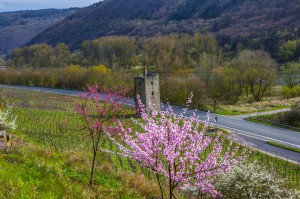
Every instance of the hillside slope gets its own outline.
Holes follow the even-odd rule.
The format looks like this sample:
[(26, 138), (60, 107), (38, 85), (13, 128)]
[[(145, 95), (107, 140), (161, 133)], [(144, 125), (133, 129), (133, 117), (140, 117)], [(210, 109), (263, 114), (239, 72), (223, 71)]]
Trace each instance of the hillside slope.
[(80, 10), (79, 12), (68, 17), (59, 23), (47, 29), (29, 42), (29, 44), (45, 42), (52, 44), (60, 42), (65, 42), (74, 49), (80, 47), (82, 41), (108, 35), (133, 35), (146, 36), (162, 34), (177, 33), (185, 32), (190, 33), (197, 31), (203, 32), (208, 31), (214, 31), (223, 44), (234, 42), (235, 38), (250, 38), (263, 37), (266, 35), (274, 34), (280, 30), (288, 29), (294, 31), (299, 34), (296, 28), (300, 28), (300, 0), (238, 0), (137, 0), (106, 0)]
[(10, 50), (14, 48), (19, 47), (23, 45), (39, 33), (46, 29), (48, 27), (70, 15), (75, 13), (79, 9), (75, 8), (69, 9), (50, 9), (40, 10), (24, 11), (8, 12), (0, 13), (0, 54), (6, 54)]

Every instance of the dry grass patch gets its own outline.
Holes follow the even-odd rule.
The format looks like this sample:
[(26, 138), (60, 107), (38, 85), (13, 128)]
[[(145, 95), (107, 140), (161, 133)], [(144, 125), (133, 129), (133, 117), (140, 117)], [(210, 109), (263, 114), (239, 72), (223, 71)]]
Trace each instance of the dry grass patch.
[(125, 187), (123, 188), (128, 189), (133, 189), (137, 191), (143, 196), (147, 198), (156, 198), (160, 196), (160, 194), (158, 186), (156, 181), (146, 179), (143, 175), (139, 174), (129, 174), (126, 172), (120, 172), (118, 175), (118, 179), (121, 180)]
[(233, 105), (219, 105), (217, 112), (221, 114), (230, 115), (235, 115), (251, 113), (266, 111), (276, 110), (279, 109), (292, 107), (294, 104), (300, 101), (300, 97), (287, 99), (283, 99), (279, 97), (265, 97), (263, 101), (257, 102), (248, 103), (244, 101), (239, 101), (237, 104)]

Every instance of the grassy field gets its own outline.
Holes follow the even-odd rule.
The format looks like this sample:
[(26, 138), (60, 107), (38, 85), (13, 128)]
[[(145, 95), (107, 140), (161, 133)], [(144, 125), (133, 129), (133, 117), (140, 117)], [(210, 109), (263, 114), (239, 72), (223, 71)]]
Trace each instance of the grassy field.
[[(266, 111), (270, 111), (287, 108), (290, 108), (300, 101), (300, 97), (296, 97), (287, 99), (284, 99), (281, 94), (282, 92), (282, 86), (274, 86), (271, 90), (270, 95), (266, 95), (262, 100), (262, 101), (257, 102), (253, 99), (252, 95), (247, 96), (243, 95), (239, 98), (239, 100), (236, 104), (232, 105), (220, 104), (217, 109), (217, 113), (225, 115), (239, 115), (253, 113), (257, 113)], [(210, 110), (212, 110), (211, 107)]]
[(219, 105), (216, 112), (219, 114), (226, 115), (239, 115), (253, 113), (260, 112), (277, 110), (292, 107), (295, 103), (300, 101), (300, 100), (299, 96), (298, 98), (282, 99), (282, 98), (278, 96), (275, 96), (271, 97), (267, 97), (263, 98), (263, 101), (257, 102), (248, 102), (246, 97), (244, 100), (240, 100), (237, 104), (233, 105)]
[[(54, 95), (54, 94), (4, 89), (1, 94), (14, 105), (14, 113), (17, 117), (19, 127), (13, 136), (13, 145), (7, 153), (0, 152), (0, 198), (155, 198), (159, 197), (159, 190), (152, 175), (142, 168), (135, 162), (130, 159), (116, 155), (117, 149), (115, 145), (107, 139), (103, 139), (102, 146), (116, 153), (113, 154), (107, 153), (101, 153), (97, 160), (97, 164), (95, 180), (95, 185), (92, 189), (88, 185), (91, 161), (90, 144), (86, 135), (81, 129), (81, 121), (77, 114), (73, 110), (74, 105), (73, 98), (69, 98), (62, 95)], [(250, 158), (251, 161), (256, 160), (271, 167), (276, 170), (278, 174), (289, 179), (292, 187), (297, 187), (300, 182), (300, 169), (299, 165), (292, 164), (285, 161), (271, 157), (259, 152), (254, 151)], [(179, 198), (184, 198), (183, 193)], [(127, 110), (131, 114), (131, 110)]]
[[(138, 172), (134, 174), (128, 171), (129, 161), (105, 154), (100, 154), (97, 164), (97, 170), (95, 178), (95, 185), (92, 189), (88, 186), (91, 161), (90, 145), (80, 128), (81, 119), (73, 112), (72, 99), (59, 95), (21, 91), (5, 90), (1, 93), (8, 98), (14, 103), (14, 114), (17, 115), (19, 129), (13, 134), (13, 145), (7, 153), (0, 152), (0, 198), (146, 198), (151, 198), (159, 194), (155, 182)], [(105, 143), (109, 147), (109, 142)], [(113, 165), (119, 165), (117, 168)], [(121, 165), (118, 161), (122, 161)]]

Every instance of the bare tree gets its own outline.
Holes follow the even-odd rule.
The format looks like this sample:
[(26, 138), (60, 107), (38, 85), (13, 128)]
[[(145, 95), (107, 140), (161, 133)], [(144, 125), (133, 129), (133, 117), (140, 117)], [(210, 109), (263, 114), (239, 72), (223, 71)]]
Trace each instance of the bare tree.
[(240, 52), (237, 58), (231, 63), (233, 67), (235, 67), (240, 70), (240, 73), (242, 77), (242, 83), (244, 87), (246, 94), (251, 93), (256, 101), (260, 101), (266, 93), (271, 87), (274, 83), (277, 75), (276, 68), (277, 64), (270, 56), (267, 52), (261, 51), (255, 51), (245, 50)]
[(294, 87), (300, 83), (299, 77), (300, 73), (300, 63), (293, 62), (289, 62), (281, 68), (282, 75), (283, 79), (283, 81), (289, 88), (293, 88)]

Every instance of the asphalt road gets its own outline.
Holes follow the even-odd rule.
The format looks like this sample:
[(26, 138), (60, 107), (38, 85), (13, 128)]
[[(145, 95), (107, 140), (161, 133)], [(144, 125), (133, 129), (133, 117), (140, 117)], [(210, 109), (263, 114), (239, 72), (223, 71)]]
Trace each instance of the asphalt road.
[[(265, 141), (269, 140), (294, 147), (300, 149), (300, 132), (297, 132), (276, 127), (268, 126), (247, 121), (246, 121), (239, 117), (234, 117), (211, 114), (210, 117), (210, 122), (214, 124), (215, 127), (225, 129), (231, 131), (234, 138), (235, 139), (240, 142), (246, 143), (253, 146), (253, 147), (284, 158), (296, 162), (300, 162), (300, 153), (298, 153), (276, 147), (266, 144)], [(2, 86), (0, 87), (19, 89), (25, 90), (45, 92), (59, 94), (69, 95), (76, 96), (83, 91), (68, 90), (36, 87), (18, 86)], [(202, 111), (197, 111), (196, 114), (200, 116), (200, 120), (206, 120), (207, 113)], [(181, 113), (182, 107), (171, 105), (175, 113)], [(129, 105), (134, 106), (134, 102), (132, 98), (128, 103)], [(187, 115), (192, 114), (194, 110), (189, 109), (186, 114)], [(217, 117), (217, 122), (215, 122), (215, 117)]]

